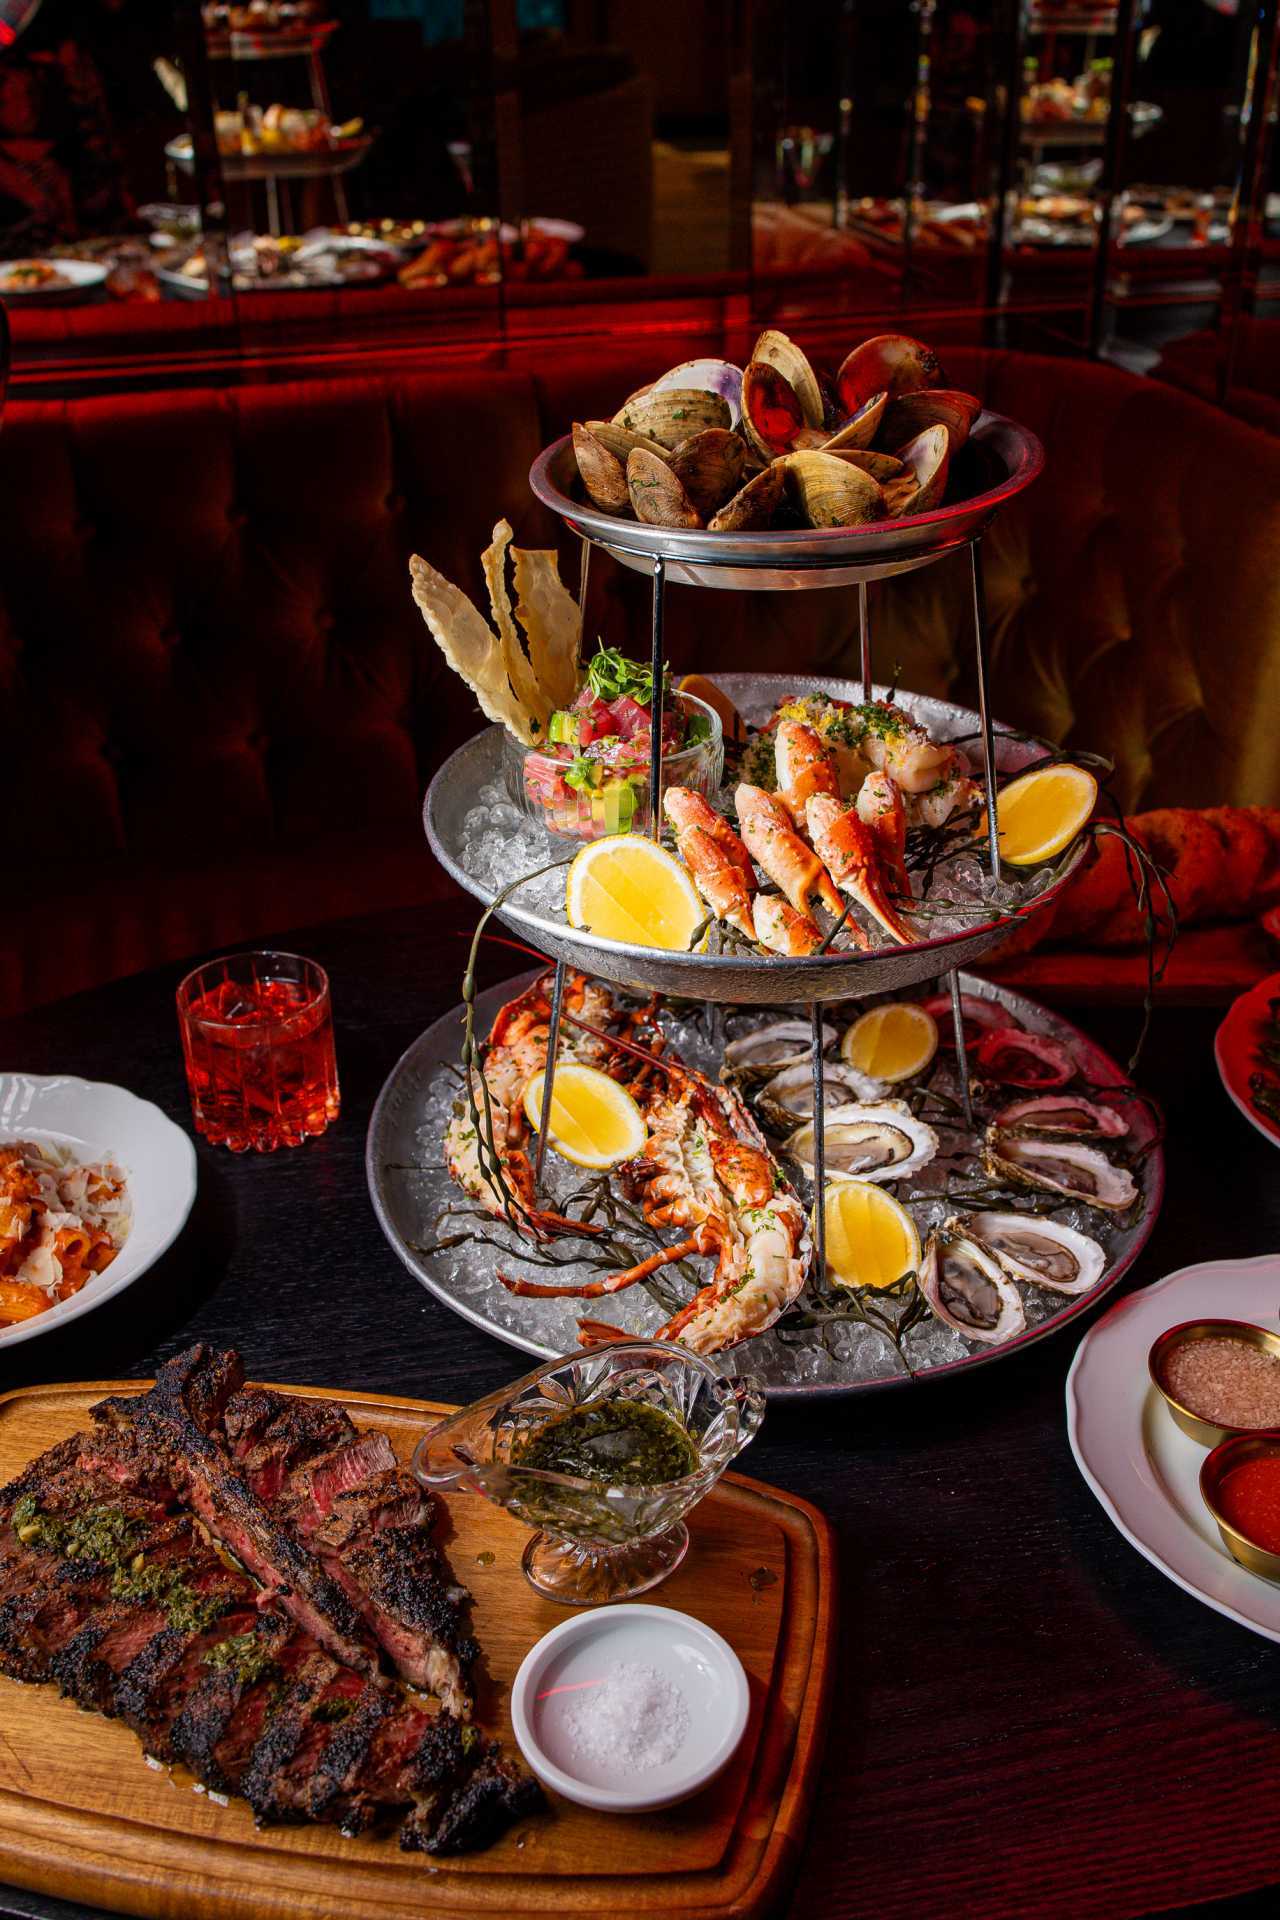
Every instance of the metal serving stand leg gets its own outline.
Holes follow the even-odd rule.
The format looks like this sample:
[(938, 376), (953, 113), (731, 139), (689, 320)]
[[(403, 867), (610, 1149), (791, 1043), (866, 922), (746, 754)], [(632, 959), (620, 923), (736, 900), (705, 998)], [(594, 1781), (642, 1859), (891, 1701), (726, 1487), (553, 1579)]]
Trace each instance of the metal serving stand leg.
[(982, 558), (979, 537), (969, 542), (978, 705), (987, 798), (988, 853), (992, 879), (998, 880), (1000, 873), (998, 822), (996, 805), (997, 781), (993, 723), (989, 707)]
[(557, 960), (554, 973), (537, 1145), (535, 1150), (534, 1177), (535, 1192), (541, 1187), (551, 1113), (566, 972), (566, 961)]
[(861, 579), (858, 583), (858, 604), (862, 697), (864, 704), (871, 702), (873, 695), (873, 685), (868, 594), (868, 583)]
[(963, 1108), (967, 1127), (971, 1132), (973, 1128), (973, 1114), (967, 1055), (965, 1044), (963, 1011), (959, 971), (953, 969), (948, 976), (951, 999), (954, 1041), (955, 1045)]
[(825, 1065), (823, 1055), (824, 1031), (821, 1002), (811, 1002), (812, 1076), (814, 1106), (813, 1139), (813, 1181), (815, 1197), (814, 1222), (815, 1274), (819, 1287), (825, 1283), (826, 1271), (825, 1190)]
[(655, 842), (660, 841), (662, 830), (661, 787), (662, 769), (662, 736), (664, 701), (663, 627), (666, 573), (666, 560), (659, 555), (653, 560), (651, 669), (652, 675), (650, 760), (650, 835)]

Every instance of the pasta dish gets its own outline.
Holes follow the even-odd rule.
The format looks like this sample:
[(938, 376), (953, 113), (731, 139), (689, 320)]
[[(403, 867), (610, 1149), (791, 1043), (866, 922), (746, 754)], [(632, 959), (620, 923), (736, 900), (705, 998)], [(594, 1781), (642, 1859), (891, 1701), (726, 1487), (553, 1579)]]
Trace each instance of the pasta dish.
[(113, 1260), (129, 1234), (130, 1208), (123, 1169), (110, 1161), (79, 1163), (69, 1149), (30, 1140), (0, 1145), (0, 1327), (25, 1320), (74, 1295)]

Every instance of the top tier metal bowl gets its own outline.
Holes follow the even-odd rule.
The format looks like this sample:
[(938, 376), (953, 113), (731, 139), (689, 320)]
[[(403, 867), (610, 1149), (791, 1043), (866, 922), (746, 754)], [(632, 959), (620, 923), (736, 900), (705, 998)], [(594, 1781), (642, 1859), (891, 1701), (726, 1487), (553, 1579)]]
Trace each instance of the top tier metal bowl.
[(867, 582), (919, 569), (978, 538), (1001, 507), (1031, 484), (1044, 466), (1044, 450), (1036, 435), (1003, 415), (983, 410), (952, 466), (952, 490), (960, 496), (930, 512), (857, 527), (733, 533), (689, 531), (654, 526), (605, 513), (573, 496), (578, 473), (570, 436), (559, 439), (540, 454), (529, 472), (532, 492), (576, 533), (601, 546), (628, 568), (646, 572), (663, 559), (668, 581), (731, 590), (799, 590)]
[[(680, 953), (615, 942), (570, 928), (565, 921), (521, 906), (518, 891), (497, 910), (501, 921), (547, 956), (616, 984), (719, 1003), (770, 1005), (827, 1001), (895, 991), (977, 961), (1007, 938), (1011, 925), (1008, 916), (904, 947), (894, 946), (867, 952), (831, 952), (801, 960), (745, 954)], [(494, 888), (476, 878), (463, 863), (464, 820), (485, 784), (502, 784), (502, 728), (493, 725), (457, 749), (433, 777), (424, 802), (424, 823), (431, 848), (452, 878), (487, 905), (493, 902)], [(816, 692), (855, 703), (862, 694), (851, 680), (798, 674), (716, 673), (712, 677), (749, 721), (765, 717), (787, 694)], [(974, 740), (979, 718), (972, 710), (926, 696), (898, 693), (896, 699), (939, 740)], [(996, 763), (1002, 772), (1015, 772), (1041, 755), (1040, 744), (1019, 733), (996, 733)], [(1051, 883), (1017, 910), (1024, 916), (1051, 902), (1084, 856), (1087, 844), (1081, 840)], [(567, 850), (548, 841), (546, 853), (529, 864), (536, 869)], [(888, 698), (889, 688), (876, 687), (875, 697)]]

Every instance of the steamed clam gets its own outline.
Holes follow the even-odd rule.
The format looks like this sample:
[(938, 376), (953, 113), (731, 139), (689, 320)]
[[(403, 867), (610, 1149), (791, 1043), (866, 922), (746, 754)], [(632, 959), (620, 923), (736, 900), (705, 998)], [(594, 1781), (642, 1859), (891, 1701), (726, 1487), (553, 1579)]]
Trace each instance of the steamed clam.
[[(860, 1179), (874, 1182), (899, 1179), (930, 1162), (938, 1150), (938, 1137), (934, 1130), (912, 1113), (906, 1101), (888, 1100), (837, 1106), (827, 1112), (824, 1125), (825, 1171), (829, 1180)], [(812, 1119), (788, 1138), (785, 1150), (811, 1178), (814, 1170), (815, 1126)]]
[(1106, 1253), (1096, 1240), (1054, 1219), (1015, 1212), (985, 1211), (969, 1216), (965, 1223), (968, 1233), (990, 1252), (1011, 1278), (1065, 1294), (1088, 1293), (1101, 1278), (1106, 1266)]
[(962, 444), (981, 405), (975, 397), (941, 386), (942, 372), (930, 349), (905, 335), (882, 335), (852, 350), (835, 381), (785, 334), (770, 327), (761, 333), (745, 369), (715, 357), (682, 362), (631, 394), (610, 421), (575, 422), (571, 437), (583, 491), (596, 508), (660, 526), (742, 534), (798, 526), (842, 528), (933, 510), (946, 496), (951, 455)]
[(1039, 1138), (1004, 1132), (997, 1124), (988, 1128), (983, 1147), (983, 1163), (992, 1175), (1108, 1211), (1122, 1212), (1138, 1198), (1138, 1189), (1128, 1169), (1118, 1166), (1097, 1149), (1072, 1140)]
[(930, 1232), (925, 1247), (919, 1278), (920, 1289), (936, 1317), (970, 1339), (986, 1344), (998, 1344), (1023, 1332), (1026, 1323), (1022, 1300), (1008, 1275), (993, 1253), (968, 1230), (967, 1222), (954, 1215)]

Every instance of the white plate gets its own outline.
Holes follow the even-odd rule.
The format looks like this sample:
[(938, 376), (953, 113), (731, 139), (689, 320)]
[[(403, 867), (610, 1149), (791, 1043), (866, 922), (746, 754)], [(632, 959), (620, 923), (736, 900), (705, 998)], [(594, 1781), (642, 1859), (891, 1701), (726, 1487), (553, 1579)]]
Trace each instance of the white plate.
[(1224, 1089), (1234, 1104), (1255, 1129), (1274, 1145), (1280, 1145), (1280, 1124), (1261, 1113), (1249, 1099), (1249, 1077), (1259, 1064), (1254, 1057), (1259, 1031), (1269, 1016), (1270, 1001), (1280, 998), (1280, 973), (1272, 973), (1234, 1001), (1215, 1036), (1215, 1061)]
[[(617, 1604), (575, 1615), (543, 1636), (527, 1654), (513, 1684), (510, 1706), (514, 1736), (528, 1764), (543, 1783), (573, 1802), (601, 1811), (635, 1812), (673, 1805), (701, 1790), (727, 1766), (745, 1731), (749, 1708), (749, 1686), (738, 1656), (721, 1636), (690, 1615), (657, 1605)], [(689, 1721), (682, 1747), (672, 1759), (639, 1773), (613, 1768), (578, 1755), (564, 1720), (565, 1702), (576, 1702), (623, 1662), (649, 1667), (683, 1695)]]
[(46, 1076), (0, 1072), (0, 1144), (28, 1137), (70, 1147), (81, 1162), (112, 1158), (126, 1171), (133, 1220), (126, 1243), (102, 1274), (89, 1280), (77, 1294), (28, 1320), (0, 1330), (0, 1347), (15, 1345), (61, 1327), (90, 1312), (136, 1281), (172, 1244), (188, 1217), (196, 1192), (196, 1161), (192, 1140), (154, 1105), (115, 1085), (63, 1075)]
[[(73, 258), (40, 258), (33, 256), (23, 256), (22, 264), (46, 265), (56, 270), (70, 283), (30, 289), (0, 287), (0, 299), (7, 301), (70, 301), (105, 283), (109, 269), (101, 263)], [(0, 277), (18, 261), (0, 262)]]
[(1113, 1306), (1082, 1340), (1066, 1382), (1068, 1436), (1079, 1468), (1114, 1524), (1141, 1553), (1182, 1588), (1221, 1613), (1271, 1640), (1280, 1641), (1280, 1586), (1249, 1572), (1232, 1559), (1199, 1495), (1198, 1476), (1207, 1451), (1181, 1432), (1149, 1378), (1146, 1358), (1155, 1339), (1170, 1326), (1205, 1317), (1239, 1319), (1275, 1328), (1280, 1309), (1280, 1253), (1245, 1259), (1207, 1262), (1181, 1269)]

